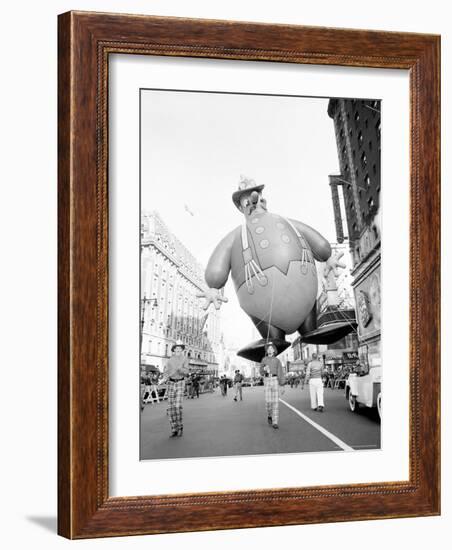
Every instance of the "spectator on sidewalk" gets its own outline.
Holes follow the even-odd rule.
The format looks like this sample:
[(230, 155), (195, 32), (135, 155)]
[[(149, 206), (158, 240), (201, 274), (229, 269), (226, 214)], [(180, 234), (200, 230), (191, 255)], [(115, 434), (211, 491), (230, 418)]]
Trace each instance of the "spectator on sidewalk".
[(220, 385), (221, 390), (221, 394), (224, 398), (227, 394), (228, 382), (226, 375), (223, 375), (220, 379), (219, 383)]
[(300, 371), (300, 382), (301, 390), (304, 390), (305, 381), (305, 377), (306, 371), (305, 366), (302, 366), (301, 370)]
[(196, 397), (199, 398), (200, 384), (200, 377), (196, 374), (194, 374), (192, 378), (192, 398)]
[(192, 376), (188, 376), (185, 381), (185, 388), (186, 394), (188, 399), (193, 398), (193, 393)]
[(150, 375), (147, 371), (144, 376), (144, 389), (145, 387), (144, 395), (143, 399), (145, 403), (150, 396), (152, 386), (151, 377)]
[(141, 400), (141, 411), (143, 411), (145, 405), (149, 390), (147, 389), (150, 387), (150, 383), (148, 377), (147, 372), (142, 368), (140, 376), (140, 380)]
[(160, 401), (158, 388), (159, 378), (159, 373), (155, 371), (150, 375), (150, 385), (151, 397), (154, 397), (158, 404)]

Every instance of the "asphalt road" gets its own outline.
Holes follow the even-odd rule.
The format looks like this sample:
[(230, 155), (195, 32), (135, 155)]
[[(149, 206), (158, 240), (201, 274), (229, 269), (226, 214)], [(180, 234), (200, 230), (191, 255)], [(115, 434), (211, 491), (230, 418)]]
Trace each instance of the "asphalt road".
[(179, 438), (170, 439), (169, 421), (166, 412), (167, 402), (146, 405), (141, 415), (141, 459), (155, 459), (201, 457), (311, 452), (380, 449), (380, 423), (375, 411), (365, 409), (356, 414), (349, 411), (343, 390), (325, 389), (325, 411), (321, 413), (310, 410), (309, 391), (307, 387), (303, 390), (286, 387), (285, 394), (281, 396), (279, 430), (275, 430), (267, 424), (267, 417), (264, 404), (263, 387), (245, 387), (243, 391), (243, 401), (234, 403), (232, 390), (223, 398), (218, 389), (213, 393), (202, 394), (199, 399), (184, 399), (183, 411), (184, 435)]

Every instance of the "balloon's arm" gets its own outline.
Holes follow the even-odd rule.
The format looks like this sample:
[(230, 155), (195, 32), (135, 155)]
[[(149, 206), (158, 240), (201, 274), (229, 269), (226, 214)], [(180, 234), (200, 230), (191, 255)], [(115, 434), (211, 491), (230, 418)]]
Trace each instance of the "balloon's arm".
[(324, 262), (328, 260), (331, 255), (331, 247), (328, 241), (317, 231), (308, 225), (296, 220), (289, 220), (293, 223), (298, 230), (305, 238), (310, 246), (313, 253), (315, 259), (318, 261)]
[(232, 250), (235, 234), (241, 228), (236, 228), (222, 239), (213, 252), (208, 262), (205, 272), (205, 279), (209, 288), (219, 289), (223, 288), (227, 281), (231, 267), (231, 262)]

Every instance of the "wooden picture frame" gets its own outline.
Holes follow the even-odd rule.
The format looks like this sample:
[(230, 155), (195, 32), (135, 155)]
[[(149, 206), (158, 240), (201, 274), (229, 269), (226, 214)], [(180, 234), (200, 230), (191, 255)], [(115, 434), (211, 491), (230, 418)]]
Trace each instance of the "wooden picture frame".
[[(433, 515), (440, 514), (440, 121), (440, 37), (431, 35), (338, 29), (80, 12), (70, 12), (59, 16), (58, 109), (58, 207), (59, 211), (58, 276), (59, 311), (58, 316), (58, 533), (69, 538), (80, 538), (253, 527)], [(408, 481), (195, 494), (110, 497), (108, 487), (108, 226), (108, 105), (107, 100), (109, 55), (115, 53), (249, 60), (338, 66), (407, 69), (410, 75), (410, 387), (410, 449)]]

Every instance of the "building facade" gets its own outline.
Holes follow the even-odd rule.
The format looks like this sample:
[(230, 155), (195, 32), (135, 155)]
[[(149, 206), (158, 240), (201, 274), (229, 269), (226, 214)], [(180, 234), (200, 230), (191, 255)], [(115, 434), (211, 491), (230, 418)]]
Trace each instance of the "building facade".
[(241, 374), (246, 378), (252, 378), (259, 375), (259, 366), (258, 364), (236, 355), (240, 348), (230, 345), (225, 348), (225, 359), (223, 363), (220, 363), (219, 372), (220, 377), (224, 375), (233, 380), (236, 370), (240, 370)]
[(171, 354), (171, 347), (175, 340), (180, 340), (185, 344), (191, 370), (203, 371), (217, 375), (219, 363), (222, 359), (222, 341), (220, 312), (211, 307), (207, 315), (202, 308), (202, 301), (195, 295), (205, 290), (204, 269), (189, 251), (169, 229), (157, 212), (143, 213), (141, 223), (141, 365), (152, 365), (162, 371), (167, 360)]
[[(380, 293), (381, 240), (379, 222), (379, 216), (381, 181), (381, 101), (375, 100), (330, 99), (328, 109), (328, 113), (334, 123), (340, 170), (340, 174), (330, 176), (330, 181), (338, 242), (348, 241), (352, 259), (352, 282), (355, 298), (358, 324), (359, 356), (362, 363), (368, 367), (381, 366)], [(343, 221), (345, 216), (345, 228)]]

